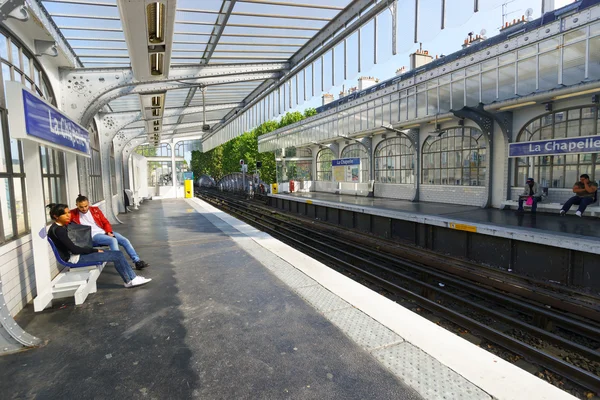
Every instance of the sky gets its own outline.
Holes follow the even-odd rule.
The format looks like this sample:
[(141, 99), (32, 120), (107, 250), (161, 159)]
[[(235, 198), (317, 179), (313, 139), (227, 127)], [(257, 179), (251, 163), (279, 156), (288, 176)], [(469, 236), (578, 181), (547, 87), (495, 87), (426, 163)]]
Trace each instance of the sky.
[[(499, 28), (502, 24), (503, 4), (511, 0), (480, 0), (480, 12), (473, 14), (473, 0), (448, 0), (447, 7), (452, 9), (448, 11), (446, 22), (447, 29), (440, 30), (440, 22), (439, 0), (421, 0), (420, 13), (425, 16), (431, 14), (431, 21), (419, 22), (424, 29), (419, 31), (419, 38), (422, 42), (422, 47), (434, 56), (443, 54), (448, 55), (460, 49), (469, 32), (479, 34), (483, 28), (487, 31), (486, 37), (492, 37), (499, 33)], [(415, 28), (411, 26), (402, 32), (400, 27), (398, 33), (399, 39), (397, 43), (398, 49), (403, 49), (394, 56), (365, 70), (355, 77), (335, 86), (329, 91), (336, 99), (343, 86), (347, 89), (357, 85), (357, 76), (372, 76), (382, 81), (393, 77), (397, 69), (404, 66), (409, 70), (409, 55), (419, 48), (419, 44), (415, 44), (412, 31)], [(508, 15), (505, 19), (511, 21), (522, 16), (529, 7), (533, 10), (532, 19), (538, 19), (541, 15), (541, 0), (521, 0), (508, 3), (505, 8)], [(321, 96), (316, 97), (296, 107), (291, 111), (301, 111), (311, 107), (319, 107), (322, 103)], [(555, 0), (555, 8), (557, 9), (573, 2), (572, 0)], [(410, 34), (406, 41), (399, 40), (403, 33)], [(406, 3), (400, 0), (399, 4)], [(414, 18), (411, 13), (410, 18)]]

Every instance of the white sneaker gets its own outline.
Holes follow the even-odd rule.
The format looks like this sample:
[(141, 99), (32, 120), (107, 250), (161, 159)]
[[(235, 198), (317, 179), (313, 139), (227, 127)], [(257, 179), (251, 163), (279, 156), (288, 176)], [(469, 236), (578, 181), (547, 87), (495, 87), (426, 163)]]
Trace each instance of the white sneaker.
[(564, 210), (560, 210), (560, 216), (564, 216), (565, 215), (565, 211)]
[(153, 279), (149, 278), (145, 278), (141, 276), (136, 276), (133, 280), (124, 284), (125, 287), (128, 288), (139, 286), (143, 285), (150, 282)]
[(578, 210), (575, 214), (579, 217), (582, 217), (582, 213), (579, 211)]

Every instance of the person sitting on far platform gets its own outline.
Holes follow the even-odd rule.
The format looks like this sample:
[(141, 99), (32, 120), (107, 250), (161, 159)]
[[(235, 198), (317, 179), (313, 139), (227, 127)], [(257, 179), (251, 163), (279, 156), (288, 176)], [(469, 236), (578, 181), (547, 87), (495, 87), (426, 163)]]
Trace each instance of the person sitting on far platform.
[[(531, 178), (527, 178), (523, 193), (519, 197), (518, 204), (518, 208), (517, 212), (521, 213), (524, 211), (523, 207), (523, 203), (526, 202), (526, 204), (531, 205), (531, 212), (532, 214), (536, 213), (537, 205), (542, 199), (542, 191), (540, 186)], [(531, 200), (528, 199), (531, 198)]]
[(123, 247), (136, 266), (136, 269), (140, 270), (149, 266), (145, 261), (142, 261), (128, 239), (118, 233), (114, 232), (111, 225), (98, 207), (90, 206), (89, 201), (87, 197), (80, 194), (76, 200), (77, 208), (70, 210), (71, 219), (74, 223), (90, 226), (94, 246), (107, 246), (114, 251), (119, 251), (119, 244)]
[(565, 215), (569, 210), (573, 204), (579, 205), (576, 215), (580, 218), (589, 204), (596, 203), (597, 197), (598, 183), (591, 181), (588, 174), (582, 174), (580, 177), (580, 181), (575, 183), (572, 190), (576, 195), (567, 200), (560, 211), (561, 216)]
[(82, 247), (78, 246), (72, 242), (68, 235), (67, 226), (71, 221), (71, 215), (68, 206), (64, 204), (50, 204), (46, 207), (50, 209), (49, 214), (54, 222), (50, 227), (47, 234), (54, 244), (59, 255), (63, 261), (75, 264), (79, 263), (102, 262), (113, 262), (116, 269), (123, 280), (125, 288), (130, 288), (143, 285), (151, 281), (152, 279), (137, 276), (130, 266), (122, 253), (118, 251), (96, 249), (92, 247)]

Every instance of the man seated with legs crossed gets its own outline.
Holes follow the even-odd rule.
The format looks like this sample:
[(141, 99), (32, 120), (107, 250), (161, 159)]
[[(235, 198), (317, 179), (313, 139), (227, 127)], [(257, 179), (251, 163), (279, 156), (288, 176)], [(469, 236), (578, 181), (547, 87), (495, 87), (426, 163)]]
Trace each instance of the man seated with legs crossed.
[(588, 174), (582, 174), (580, 177), (580, 181), (575, 183), (572, 190), (576, 195), (567, 200), (560, 211), (560, 215), (564, 215), (568, 212), (572, 205), (579, 205), (576, 215), (580, 218), (587, 207), (588, 206), (597, 201), (597, 197), (598, 183), (591, 181)]
[(90, 206), (89, 201), (87, 197), (80, 194), (76, 200), (77, 208), (70, 210), (71, 217), (71, 221), (80, 224), (90, 226), (94, 246), (109, 246), (111, 250), (119, 251), (119, 244), (123, 247), (136, 266), (136, 269), (140, 270), (150, 265), (142, 261), (127, 238), (113, 231), (112, 226), (98, 207)]

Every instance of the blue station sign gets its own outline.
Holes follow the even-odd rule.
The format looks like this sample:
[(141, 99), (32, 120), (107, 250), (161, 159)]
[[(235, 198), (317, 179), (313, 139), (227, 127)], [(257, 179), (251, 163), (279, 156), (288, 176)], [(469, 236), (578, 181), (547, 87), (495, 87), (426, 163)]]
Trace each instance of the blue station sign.
[(558, 139), (538, 141), (514, 143), (509, 143), (509, 157), (521, 157), (566, 154), (589, 153), (600, 153), (600, 136), (586, 136), (581, 137)]
[(332, 165), (333, 167), (344, 166), (356, 165), (360, 165), (360, 158), (344, 158), (342, 159), (338, 159), (332, 160)]
[(90, 140), (88, 131), (75, 122), (51, 105), (18, 83), (14, 82), (6, 82), (8, 95), (11, 100), (9, 104), (9, 120), (11, 137), (19, 139), (28, 139), (62, 150), (85, 156), (90, 156)]

